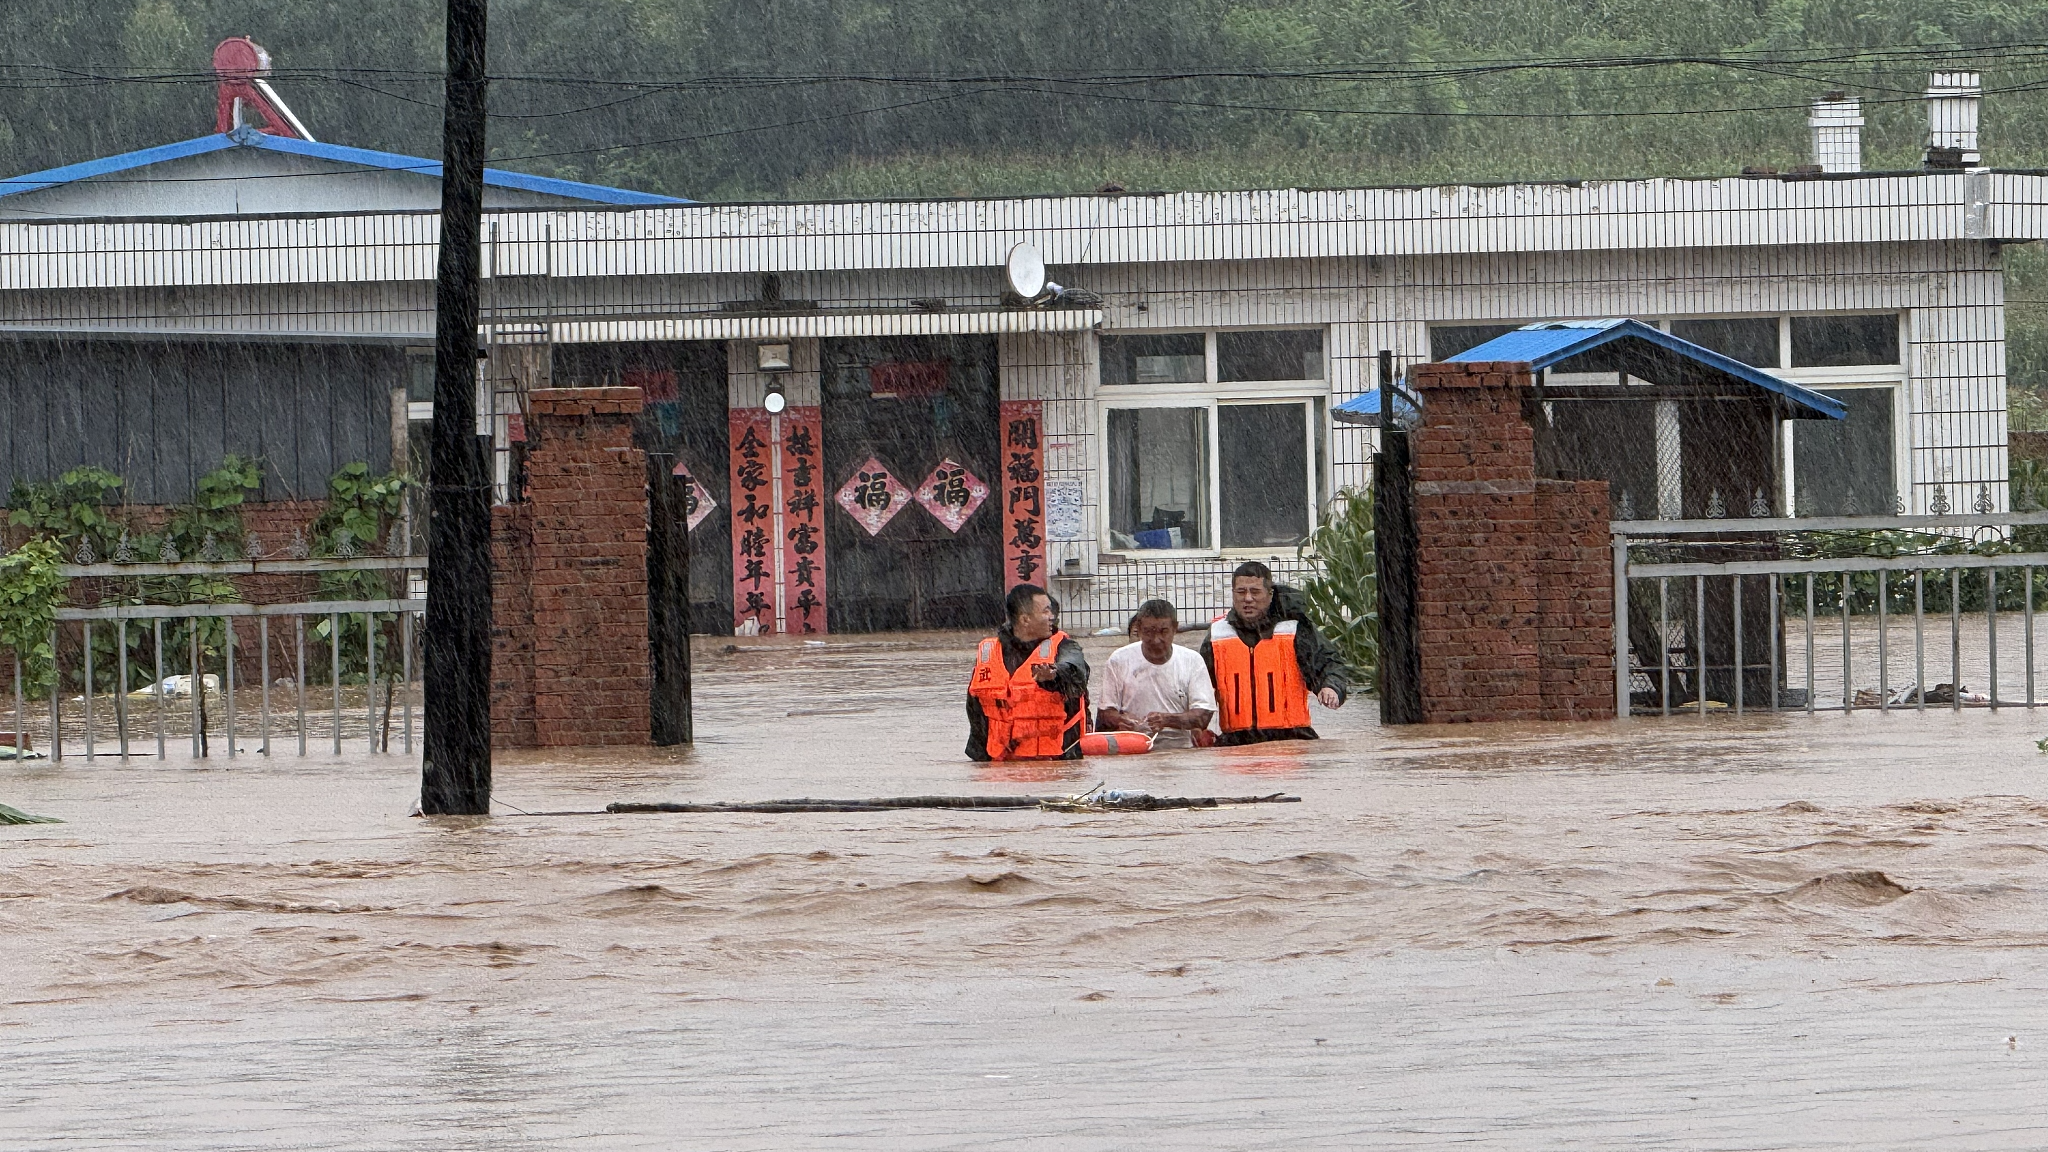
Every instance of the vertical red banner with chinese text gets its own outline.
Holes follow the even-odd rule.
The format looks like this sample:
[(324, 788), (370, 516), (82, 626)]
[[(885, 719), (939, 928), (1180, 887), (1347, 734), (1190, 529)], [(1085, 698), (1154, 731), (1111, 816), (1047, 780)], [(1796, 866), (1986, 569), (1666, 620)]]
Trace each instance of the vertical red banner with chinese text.
[(729, 413), (730, 512), (732, 519), (735, 630), (744, 631), (753, 620), (756, 635), (775, 631), (776, 548), (771, 547), (774, 529), (774, 442), (770, 428), (770, 417), (764, 408), (732, 409)]
[(1041, 401), (1002, 401), (1000, 407), (1002, 458), (1001, 483), (1005, 589), (1024, 583), (1047, 585), (1043, 476), (1044, 472), (1043, 408)]
[(825, 519), (821, 408), (817, 407), (791, 407), (779, 416), (782, 514), (779, 581), (782, 585), (782, 616), (786, 633), (812, 636), (827, 633)]

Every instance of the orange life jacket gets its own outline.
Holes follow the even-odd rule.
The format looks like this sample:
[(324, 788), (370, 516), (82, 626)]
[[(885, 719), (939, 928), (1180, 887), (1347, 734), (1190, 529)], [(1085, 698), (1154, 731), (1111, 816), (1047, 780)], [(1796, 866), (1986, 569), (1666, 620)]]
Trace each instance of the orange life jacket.
[(987, 723), (987, 752), (992, 760), (1061, 758), (1066, 750), (1066, 731), (1084, 723), (1085, 706), (1069, 717), (1067, 702), (1060, 692), (1040, 686), (1032, 672), (1036, 666), (1054, 664), (1060, 644), (1067, 638), (1063, 632), (1056, 632), (1034, 648), (1030, 656), (1011, 673), (1005, 666), (1001, 641), (993, 636), (981, 641), (969, 693), (980, 703)]
[(1297, 664), (1295, 645), (1297, 622), (1291, 620), (1275, 623), (1272, 636), (1253, 647), (1246, 645), (1226, 616), (1211, 625), (1210, 640), (1215, 672), (1220, 731), (1227, 733), (1255, 728), (1268, 730), (1309, 726), (1308, 694)]

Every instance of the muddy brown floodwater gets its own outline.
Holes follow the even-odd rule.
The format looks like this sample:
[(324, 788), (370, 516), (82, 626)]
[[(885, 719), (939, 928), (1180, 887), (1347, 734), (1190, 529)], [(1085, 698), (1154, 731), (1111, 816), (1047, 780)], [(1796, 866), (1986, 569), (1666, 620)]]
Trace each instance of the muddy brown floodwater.
[[(1322, 743), (1119, 758), (1017, 773), (963, 761), (962, 697), (971, 637), (701, 647), (695, 748), (500, 758), (495, 820), (408, 820), (418, 768), (393, 754), (0, 766), (0, 800), (68, 823), (0, 829), (0, 1140), (19, 1149), (1062, 1148), (2036, 1148), (2048, 1144), (2048, 906), (2048, 759), (2033, 747), (2048, 720), (2021, 710), (1653, 720), (1593, 725), (1379, 730), (1367, 701), (1319, 718)], [(1138, 814), (968, 813), (516, 816), (632, 800), (1078, 790), (1098, 781), (1178, 795), (1291, 791), (1300, 805)]]

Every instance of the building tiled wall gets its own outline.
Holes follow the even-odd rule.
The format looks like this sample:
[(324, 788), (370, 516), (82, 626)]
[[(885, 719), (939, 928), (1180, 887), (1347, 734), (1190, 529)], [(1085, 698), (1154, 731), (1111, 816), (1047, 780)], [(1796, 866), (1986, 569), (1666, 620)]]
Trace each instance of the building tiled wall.
[[(2002, 273), (1992, 244), (1957, 241), (1418, 256), (1332, 257), (1079, 265), (1052, 270), (1058, 281), (1103, 295), (1104, 331), (1313, 325), (1327, 327), (1329, 400), (1337, 404), (1377, 386), (1377, 351), (1390, 350), (1398, 372), (1429, 359), (1428, 325), (1629, 315), (1652, 320), (1681, 316), (1895, 310), (1906, 316), (1900, 440), (1908, 512), (1928, 512), (1938, 499), (1961, 511), (1983, 494), (2003, 509), (2006, 475)], [(1101, 563), (1103, 481), (1096, 471), (1100, 414), (1093, 334), (1042, 333), (998, 337), (1004, 398), (1046, 400), (1048, 474), (1082, 486), (1081, 530), (1052, 538), (1048, 558), (1055, 572), (1072, 559), (1085, 579), (1055, 582), (1076, 617), (1102, 627), (1119, 623), (1148, 591), (1219, 604), (1231, 558)], [(94, 289), (0, 296), (0, 317), (134, 331), (237, 330), (269, 334), (422, 336), (430, 330), (431, 290), (409, 282), (241, 287)], [(503, 313), (546, 306), (568, 316), (694, 309), (759, 297), (759, 274), (639, 275), (622, 266), (617, 274), (493, 281), (487, 300)], [(915, 300), (943, 298), (957, 307), (995, 306), (1001, 283), (996, 268), (783, 271), (781, 293), (832, 309), (904, 310)], [(1332, 490), (1365, 485), (1376, 434), (1369, 428), (1328, 425)], [(752, 344), (733, 343), (730, 404), (757, 407), (766, 381), (752, 369)], [(785, 377), (793, 405), (816, 403), (817, 343), (794, 340), (796, 371)]]

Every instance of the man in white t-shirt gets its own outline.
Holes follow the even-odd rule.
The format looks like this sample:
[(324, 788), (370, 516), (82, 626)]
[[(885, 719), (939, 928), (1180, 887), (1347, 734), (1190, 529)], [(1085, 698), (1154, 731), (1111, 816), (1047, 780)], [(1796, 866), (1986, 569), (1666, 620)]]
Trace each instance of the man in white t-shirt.
[(1173, 643), (1178, 631), (1177, 615), (1171, 603), (1156, 599), (1141, 604), (1135, 623), (1138, 640), (1119, 649), (1108, 658), (1096, 701), (1099, 706), (1098, 729), (1154, 733), (1156, 747), (1189, 747), (1193, 742), (1192, 733), (1206, 731), (1216, 710), (1213, 686), (1205, 664), (1196, 652)]

